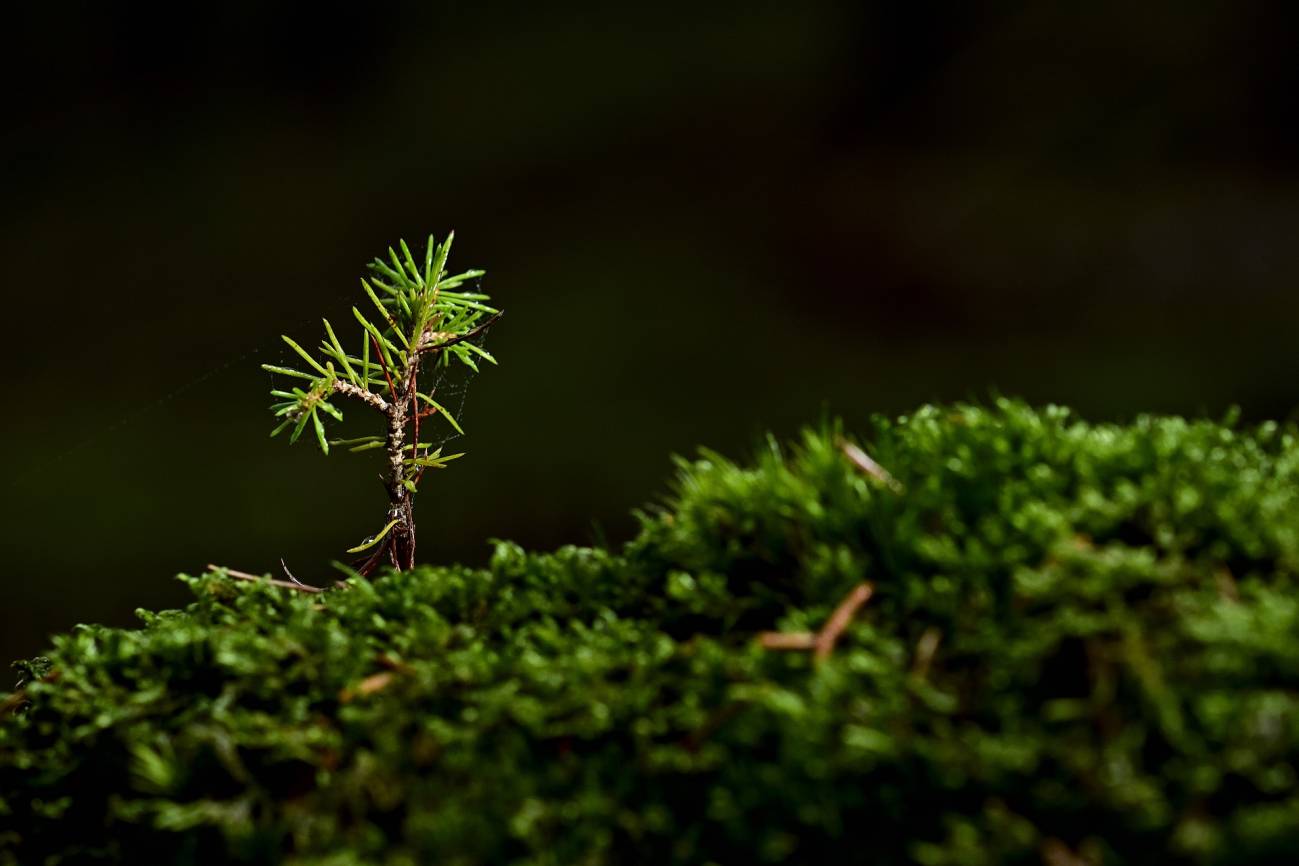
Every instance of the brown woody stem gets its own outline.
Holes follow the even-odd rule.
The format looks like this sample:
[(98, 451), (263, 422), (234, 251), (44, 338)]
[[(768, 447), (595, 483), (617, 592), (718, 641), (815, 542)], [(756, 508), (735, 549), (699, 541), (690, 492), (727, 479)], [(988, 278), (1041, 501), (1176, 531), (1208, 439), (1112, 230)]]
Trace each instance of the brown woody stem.
[[(390, 466), (384, 483), (390, 499), (387, 520), (394, 523), (386, 539), (371, 553), (353, 566), (363, 575), (369, 575), (386, 560), (394, 568), (400, 570), (414, 568), (416, 540), (412, 493), (406, 485), (406, 426), (411, 423), (414, 437), (412, 458), (420, 457), (420, 421), (437, 410), (422, 411), (418, 403), (418, 376), (424, 354), (436, 354), (449, 347), (473, 338), (482, 333), (500, 317), (501, 313), (496, 313), (479, 325), (442, 342), (430, 342), (442, 334), (430, 323), (412, 344), (403, 370), (391, 370), (374, 335), (370, 336), (389, 390), (390, 399), (386, 400), (376, 394), (346, 383), (335, 382), (335, 391), (361, 400), (384, 414), (389, 424), (385, 444)], [(421, 469), (414, 479), (415, 483), (424, 476)]]

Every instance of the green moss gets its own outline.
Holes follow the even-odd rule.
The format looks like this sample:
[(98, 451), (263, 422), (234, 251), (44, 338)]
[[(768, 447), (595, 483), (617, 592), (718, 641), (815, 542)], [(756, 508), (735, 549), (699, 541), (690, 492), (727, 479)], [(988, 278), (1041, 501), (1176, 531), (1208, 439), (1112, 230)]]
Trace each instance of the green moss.
[[(1004, 400), (991, 407), (926, 408), (907, 418), (877, 422), (866, 449), (905, 486), (900, 494), (858, 472), (837, 447), (835, 430), (812, 431), (786, 453), (773, 444), (746, 467), (709, 453), (684, 463), (670, 500), (643, 516), (639, 536), (619, 552), (571, 547), (540, 555), (500, 542), (489, 568), (427, 567), (316, 596), (214, 576), (186, 577), (197, 598), (186, 610), (145, 614), (142, 630), (81, 627), (56, 639), (46, 662), (25, 667), (27, 705), (0, 722), (0, 863), (597, 864), (844, 862), (947, 864), (1038, 863), (1065, 850), (1100, 863), (1266, 863), (1299, 846), (1299, 448), (1290, 429), (1146, 417), (1129, 426), (1088, 425), (1055, 408), (1038, 411)], [(864, 579), (877, 588), (826, 662), (760, 647), (760, 631), (816, 631), (847, 591)]]

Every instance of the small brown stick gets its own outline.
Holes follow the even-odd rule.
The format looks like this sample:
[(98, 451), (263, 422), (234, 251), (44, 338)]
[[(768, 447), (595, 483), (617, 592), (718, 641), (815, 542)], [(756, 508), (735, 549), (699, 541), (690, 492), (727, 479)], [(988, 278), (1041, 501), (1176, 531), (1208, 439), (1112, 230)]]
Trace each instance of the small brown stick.
[(235, 579), (260, 583), (265, 583), (275, 586), (310, 593), (322, 593), (323, 589), (296, 582), (283, 581), (263, 576), (255, 575), (220, 566), (209, 564), (208, 569), (213, 572), (223, 573), (227, 576)]
[(836, 643), (859, 609), (872, 597), (874, 589), (872, 584), (867, 582), (858, 585), (839, 603), (819, 632), (814, 633), (800, 632), (788, 633), (771, 631), (760, 633), (757, 639), (763, 648), (773, 650), (792, 650), (799, 651), (814, 650), (814, 657), (817, 662), (823, 661), (832, 653)]
[(281, 557), (280, 562), (284, 572), (291, 582), (300, 588), (310, 591), (321, 592), (320, 588), (314, 587), (306, 584), (296, 578), (289, 569), (283, 557)]
[(816, 645), (817, 635), (809, 632), (788, 633), (769, 631), (759, 634), (759, 642), (763, 648), (771, 650), (789, 650), (802, 651), (814, 649)]
[(391, 559), (396, 570), (401, 571), (403, 566), (398, 558), (395, 533), (389, 533), (389, 547)]
[(354, 562), (353, 567), (361, 576), (369, 576), (378, 565), (387, 551), (387, 546), (381, 545), (375, 548), (375, 551), (364, 558)]
[(394, 674), (390, 671), (385, 671), (366, 676), (354, 689), (348, 688), (342, 689), (339, 694), (339, 701), (346, 704), (358, 696), (367, 696), (384, 689), (394, 680)]
[(854, 466), (867, 475), (883, 483), (890, 489), (897, 493), (902, 493), (903, 485), (899, 482), (884, 468), (859, 447), (843, 438), (838, 440), (839, 448)]
[(823, 660), (831, 654), (838, 639), (850, 623), (858, 609), (868, 601), (873, 593), (873, 586), (869, 583), (862, 583), (853, 589), (838, 605), (825, 625), (817, 636), (814, 657), (819, 661)]

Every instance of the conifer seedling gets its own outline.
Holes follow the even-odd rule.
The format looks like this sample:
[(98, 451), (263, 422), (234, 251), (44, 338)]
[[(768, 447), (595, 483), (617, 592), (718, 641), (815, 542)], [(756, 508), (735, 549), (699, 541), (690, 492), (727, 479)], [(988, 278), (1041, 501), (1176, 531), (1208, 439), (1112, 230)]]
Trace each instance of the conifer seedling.
[[(410, 569), (415, 562), (416, 538), (413, 498), (426, 470), (443, 468), (463, 453), (448, 454), (421, 439), (421, 425), (444, 423), (457, 433), (464, 433), (459, 422), (436, 398), (436, 385), (421, 387), (420, 374), (461, 363), (476, 372), (479, 359), (495, 364), (495, 359), (475, 342), (502, 314), (486, 304), (490, 297), (475, 290), (484, 270), (470, 270), (448, 276), (445, 267), (455, 233), (451, 233), (439, 244), (429, 235), (421, 267), (403, 240), (399, 242), (400, 253), (389, 246), (388, 261), (376, 259), (368, 265), (369, 274), (360, 284), (370, 303), (368, 315), (356, 306), (351, 309), (361, 331), (356, 352), (348, 352), (327, 319), (322, 320), (325, 334), (315, 357), (286, 334), (282, 339), (307, 365), (301, 369), (263, 363), (263, 370), (300, 380), (302, 385), (270, 392), (278, 400), (270, 408), (281, 420), (270, 435), (290, 430), (290, 442), (297, 442), (309, 426), (323, 454), (338, 446), (356, 452), (382, 449), (386, 454), (385, 488), (390, 502), (381, 530), (347, 552), (364, 555), (353, 565), (364, 576), (386, 563), (399, 570)], [(325, 423), (344, 419), (335, 402), (352, 399), (382, 417), (385, 433), (349, 439), (329, 439)]]

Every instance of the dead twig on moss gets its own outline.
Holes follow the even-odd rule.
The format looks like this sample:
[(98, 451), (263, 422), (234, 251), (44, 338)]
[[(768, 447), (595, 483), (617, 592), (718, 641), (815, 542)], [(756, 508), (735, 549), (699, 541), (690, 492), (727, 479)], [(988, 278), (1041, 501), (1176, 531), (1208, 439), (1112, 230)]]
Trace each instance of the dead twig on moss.
[(838, 639), (849, 624), (859, 608), (869, 600), (873, 593), (873, 586), (869, 583), (862, 583), (853, 589), (839, 604), (816, 639), (815, 658), (819, 661), (823, 660), (831, 654)]
[(770, 650), (814, 651), (814, 658), (819, 663), (830, 656), (838, 640), (857, 612), (873, 595), (873, 585), (867, 582), (858, 585), (839, 603), (819, 632), (813, 633), (801, 632), (789, 633), (770, 631), (761, 633), (758, 637), (760, 645)]
[(339, 702), (348, 703), (358, 697), (368, 696), (384, 689), (393, 681), (395, 676), (392, 671), (383, 671), (368, 676), (363, 679), (353, 688), (343, 688), (339, 694)]
[(791, 650), (795, 651), (810, 650), (816, 646), (817, 634), (808, 632), (765, 632), (759, 635), (759, 641), (763, 648), (771, 650)]
[(899, 482), (882, 466), (872, 458), (861, 448), (845, 439), (841, 438), (836, 441), (839, 448), (852, 464), (865, 474), (882, 483), (895, 493), (903, 492), (903, 485)]
[(208, 564), (207, 569), (212, 572), (224, 574), (234, 579), (252, 582), (265, 583), (275, 586), (307, 593), (320, 593), (325, 591), (321, 588), (312, 586), (300, 582), (295, 579), (291, 582), (271, 578), (265, 575), (256, 575), (212, 564)]

